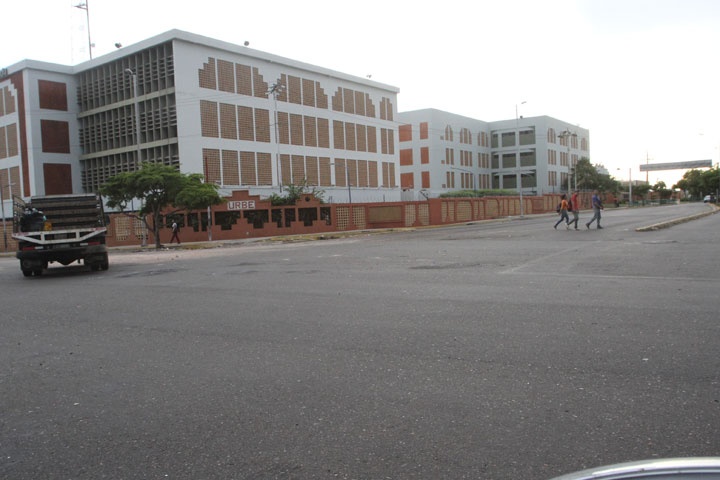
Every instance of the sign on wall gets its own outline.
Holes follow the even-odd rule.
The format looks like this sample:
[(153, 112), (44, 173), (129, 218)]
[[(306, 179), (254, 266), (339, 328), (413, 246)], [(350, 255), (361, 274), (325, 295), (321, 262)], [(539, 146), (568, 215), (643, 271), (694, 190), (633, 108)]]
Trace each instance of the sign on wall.
[(228, 210), (234, 211), (241, 210), (251, 210), (256, 208), (256, 204), (254, 200), (245, 200), (241, 201), (229, 201), (226, 203)]

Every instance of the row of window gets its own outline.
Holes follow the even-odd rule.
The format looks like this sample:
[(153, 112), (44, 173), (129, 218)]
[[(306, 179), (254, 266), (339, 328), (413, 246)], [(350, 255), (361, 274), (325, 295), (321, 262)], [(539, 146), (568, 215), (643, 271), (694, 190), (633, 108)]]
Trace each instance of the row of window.
[[(110, 178), (120, 173), (136, 171), (141, 163), (138, 159), (136, 150), (81, 160), (81, 181), (83, 189), (88, 192), (96, 192)], [(141, 160), (178, 167), (180, 162), (177, 141), (150, 148), (143, 148), (141, 152)]]
[[(517, 188), (517, 173), (503, 174), (492, 174), (488, 173), (476, 174), (469, 172), (457, 172), (449, 170), (445, 172), (445, 183), (441, 184), (441, 188), (448, 189), (480, 189), (497, 188), (512, 189)], [(568, 180), (569, 176), (567, 172), (548, 171), (548, 185), (551, 187), (561, 187), (565, 186)], [(401, 174), (401, 187), (404, 189), (415, 189), (415, 174), (411, 172)], [(429, 171), (424, 171), (420, 172), (421, 188), (426, 189), (433, 188), (431, 184), (431, 177)], [(522, 182), (523, 188), (532, 188), (537, 186), (537, 180), (534, 175), (522, 175)]]
[[(203, 137), (262, 142), (269, 143), (271, 139), (270, 133), (270, 114), (268, 110), (202, 100), (200, 104), (201, 120), (201, 130)], [(377, 126), (332, 120), (332, 136), (335, 149), (364, 152), (377, 153), (379, 140), (380, 151), (385, 154), (394, 154), (394, 131), (388, 128), (380, 128), (379, 139)], [(330, 119), (277, 111), (277, 131), (279, 143), (289, 145), (330, 148)]]
[(137, 82), (138, 97), (140, 97), (174, 87), (174, 67), (172, 43), (168, 43), (147, 49), (128, 57), (87, 70), (77, 75), (79, 83), (77, 93), (81, 111), (86, 111), (121, 102), (132, 102), (135, 97), (135, 84), (133, 77)]
[[(527, 146), (536, 144), (534, 128), (525, 128), (517, 132), (492, 133), (491, 140), (488, 145), (488, 135), (485, 131), (477, 133), (477, 145), (482, 147), (501, 148), (517, 146)], [(588, 150), (587, 138), (579, 138), (577, 134), (558, 135), (552, 127), (548, 131), (548, 143), (558, 143), (562, 146), (569, 146), (574, 149)], [(413, 141), (413, 125), (409, 124), (399, 125), (399, 139), (400, 143)], [(460, 129), (459, 144), (473, 144), (471, 131), (464, 127)], [(452, 127), (447, 125), (440, 139), (451, 142), (455, 141), (454, 131)], [(428, 139), (428, 122), (420, 122), (419, 127), (419, 139)]]
[[(387, 188), (395, 188), (395, 165), (391, 162), (380, 162), (369, 160), (335, 158), (297, 155), (281, 154), (279, 158), (279, 174), (283, 184), (344, 187), (348, 185), (355, 187), (376, 188), (380, 186)], [(207, 181), (221, 185), (234, 186), (271, 186), (273, 182), (273, 159), (271, 154), (267, 152), (237, 151), (231, 150), (203, 149), (204, 174)], [(334, 180), (332, 174), (334, 169)]]
[(138, 102), (140, 129), (136, 132), (134, 105), (128, 104), (115, 108), (98, 112), (92, 115), (81, 117), (80, 142), (84, 153), (89, 154), (136, 145), (136, 136), (139, 132), (141, 144), (177, 138), (177, 114), (173, 95), (145, 99)]
[[(283, 74), (278, 81), (271, 86), (264, 78), (257, 67), (232, 62), (220, 59), (210, 58), (199, 71), (199, 86), (203, 88), (266, 99), (271, 95), (276, 95), (276, 100), (316, 108), (329, 109), (329, 98), (319, 81)], [(331, 100), (332, 110), (360, 116), (377, 118), (377, 110), (368, 93), (342, 87), (338, 87)], [(379, 103), (380, 119), (393, 121), (393, 104), (388, 98), (383, 97)]]

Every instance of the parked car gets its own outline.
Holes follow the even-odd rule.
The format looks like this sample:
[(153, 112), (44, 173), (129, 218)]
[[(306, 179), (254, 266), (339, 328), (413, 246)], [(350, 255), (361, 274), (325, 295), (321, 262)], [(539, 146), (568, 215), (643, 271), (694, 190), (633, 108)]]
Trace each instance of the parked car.
[(706, 195), (703, 200), (704, 203), (715, 203), (716, 201), (716, 197), (713, 195)]

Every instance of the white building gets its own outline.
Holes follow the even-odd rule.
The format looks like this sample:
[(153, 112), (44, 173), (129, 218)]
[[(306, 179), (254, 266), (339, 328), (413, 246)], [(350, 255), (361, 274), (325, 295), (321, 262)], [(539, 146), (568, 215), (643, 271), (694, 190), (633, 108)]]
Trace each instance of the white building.
[(453, 190), (492, 189), (519, 190), (521, 185), (523, 194), (537, 194), (567, 192), (569, 174), (579, 159), (589, 157), (589, 130), (546, 116), (487, 122), (432, 109), (399, 113), (400, 164), (401, 184), (406, 199), (428, 196), (434, 197)]
[[(141, 162), (149, 161), (176, 166), (184, 173), (203, 173), (207, 181), (218, 183), (223, 191), (240, 188), (262, 196), (278, 193), (284, 185), (306, 183), (325, 191), (325, 198), (335, 202), (356, 201), (391, 201), (400, 199), (397, 153), (397, 88), (387, 85), (186, 32), (174, 30), (73, 67), (26, 60), (3, 70), (0, 76), (0, 182), (13, 185), (13, 193), (24, 197), (57, 193), (95, 192), (111, 176), (136, 169)], [(3, 200), (10, 198), (3, 188)]]

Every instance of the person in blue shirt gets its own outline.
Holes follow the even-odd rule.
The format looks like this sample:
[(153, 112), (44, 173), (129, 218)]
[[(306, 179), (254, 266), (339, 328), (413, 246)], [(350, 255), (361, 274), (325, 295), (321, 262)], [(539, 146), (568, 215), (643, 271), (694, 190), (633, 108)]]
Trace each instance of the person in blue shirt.
[(592, 206), (594, 214), (592, 218), (586, 225), (587, 228), (590, 229), (590, 225), (597, 220), (597, 229), (601, 229), (604, 228), (600, 225), (601, 217), (601, 212), (604, 208), (600, 195), (598, 190), (594, 190), (592, 197)]

